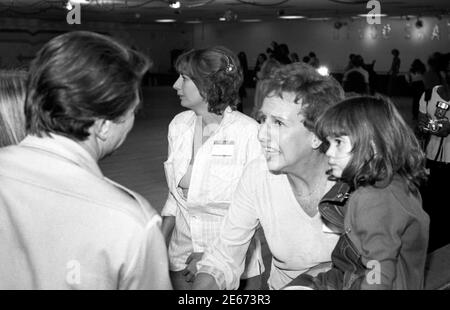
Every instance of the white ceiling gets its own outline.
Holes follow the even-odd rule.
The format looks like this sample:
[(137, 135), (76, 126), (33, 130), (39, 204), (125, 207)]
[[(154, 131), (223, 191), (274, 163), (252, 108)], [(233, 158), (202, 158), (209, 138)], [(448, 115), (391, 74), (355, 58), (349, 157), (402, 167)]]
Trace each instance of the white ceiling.
[[(228, 16), (236, 16), (236, 20), (257, 18), (266, 21), (277, 20), (280, 10), (286, 15), (294, 14), (309, 17), (319, 17), (342, 18), (370, 12), (366, 7), (367, 1), (353, 0), (180, 0), (182, 8), (175, 10), (168, 7), (169, 0), (85, 0), (89, 2), (81, 8), (82, 19), (86, 21), (108, 21), (134, 23), (150, 23), (159, 18), (171, 18), (181, 22), (197, 19), (207, 22), (215, 22), (228, 11)], [(68, 0), (0, 0), (0, 18), (25, 18), (58, 19), (65, 15), (64, 2)], [(381, 0), (381, 12), (393, 16), (413, 15), (418, 16), (438, 16), (449, 17), (450, 9), (450, 0)]]

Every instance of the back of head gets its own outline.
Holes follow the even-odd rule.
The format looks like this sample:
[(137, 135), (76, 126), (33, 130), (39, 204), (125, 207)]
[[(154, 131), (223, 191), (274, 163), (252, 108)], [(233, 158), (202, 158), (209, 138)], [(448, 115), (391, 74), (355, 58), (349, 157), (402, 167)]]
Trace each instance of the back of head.
[(363, 66), (364, 62), (364, 61), (361, 55), (355, 55), (352, 59), (351, 61), (353, 66), (355, 67), (359, 67)]
[(395, 56), (395, 57), (399, 56), (399, 50), (397, 49), (392, 49), (391, 54)]
[(52, 133), (63, 135), (75, 140), (82, 141), (89, 137), (88, 129), (99, 119), (118, 121), (134, 106), (139, 98), (140, 82), (149, 65), (147, 59), (137, 52), (109, 37), (92, 32), (74, 31), (55, 37), (43, 46), (31, 64), (29, 75), (28, 94), (25, 106), (25, 111), (28, 133), (39, 136), (48, 135)]
[(259, 78), (260, 80), (264, 79), (267, 79), (274, 70), (282, 66), (280, 62), (273, 58), (269, 59), (262, 65), (260, 72), (260, 76)]
[(295, 102), (302, 105), (301, 112), (304, 118), (304, 126), (311, 131), (314, 129), (314, 124), (317, 118), (327, 109), (344, 98), (344, 92), (340, 84), (331, 76), (324, 76), (318, 73), (316, 69), (309, 65), (302, 63), (294, 63), (275, 69), (268, 80), (268, 84), (263, 97), (270, 96), (283, 96), (283, 93), (292, 93), (296, 95)]
[(425, 176), (425, 157), (413, 132), (405, 122), (396, 108), (388, 98), (367, 96), (360, 96), (347, 99), (328, 109), (318, 120), (315, 127), (315, 133), (321, 140), (326, 142), (327, 137), (349, 136), (352, 146), (352, 158), (343, 173), (342, 178), (355, 187), (370, 185), (380, 182), (384, 185), (388, 185), (396, 173), (404, 178), (412, 192), (417, 192), (417, 185)]
[(25, 136), (25, 128), (24, 105), (26, 94), (26, 84), (27, 74), (25, 71), (3, 70), (0, 73), (0, 147), (6, 146), (19, 143)]
[(344, 83), (344, 88), (345, 92), (349, 93), (350, 92), (361, 94), (366, 94), (367, 92), (367, 87), (364, 75), (360, 72), (356, 71), (352, 71), (347, 74), (346, 79)]
[(411, 65), (411, 71), (415, 73), (419, 73), (421, 74), (425, 73), (426, 69), (425, 64), (419, 59), (414, 59), (413, 63)]
[(203, 98), (208, 102), (208, 111), (220, 115), (228, 106), (234, 110), (239, 102), (239, 89), (243, 81), (243, 76), (241, 67), (238, 59), (234, 53), (225, 47), (218, 46), (208, 48), (188, 51), (180, 56), (177, 60), (175, 66), (178, 73), (187, 76), (194, 82)]

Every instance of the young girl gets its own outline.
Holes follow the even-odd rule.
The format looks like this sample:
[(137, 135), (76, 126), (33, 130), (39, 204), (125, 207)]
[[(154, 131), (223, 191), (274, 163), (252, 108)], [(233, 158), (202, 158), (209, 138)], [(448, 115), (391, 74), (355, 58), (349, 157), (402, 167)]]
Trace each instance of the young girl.
[(425, 175), (424, 156), (413, 133), (408, 127), (394, 106), (386, 99), (364, 96), (345, 100), (327, 110), (316, 123), (315, 133), (328, 147), (326, 153), (330, 167), (329, 174), (339, 182), (322, 199), (318, 207), (326, 228), (340, 234), (340, 238), (332, 254), (332, 267), (329, 271), (313, 277), (306, 275), (298, 277), (292, 284), (307, 286), (316, 289), (423, 289), (424, 271), (427, 249), (429, 226), (429, 216), (423, 211), (418, 185)]

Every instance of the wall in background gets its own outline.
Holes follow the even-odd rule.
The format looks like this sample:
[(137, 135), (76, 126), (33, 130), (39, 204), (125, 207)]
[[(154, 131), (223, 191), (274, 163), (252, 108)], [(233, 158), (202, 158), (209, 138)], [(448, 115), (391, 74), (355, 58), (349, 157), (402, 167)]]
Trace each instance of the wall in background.
[(142, 51), (142, 52), (151, 57), (155, 64), (151, 71), (165, 73), (169, 71), (171, 64), (170, 51), (174, 49), (188, 49), (192, 47), (193, 37), (192, 26), (173, 24), (168, 25), (150, 24), (131, 24), (100, 23), (84, 22), (80, 25), (68, 25), (65, 20), (61, 22), (11, 18), (11, 19), (0, 19), (0, 50), (1, 66), (8, 67), (26, 66), (42, 45), (52, 38), (64, 32), (75, 30), (88, 30), (111, 35)]
[[(418, 30), (415, 26), (416, 18), (409, 21), (382, 18), (382, 24), (375, 27), (367, 25), (365, 19), (353, 20), (343, 20), (339, 29), (335, 27), (336, 21), (311, 21), (305, 20), (250, 23), (216, 23), (191, 25), (183, 24), (143, 24), (135, 23), (125, 24), (84, 22), (80, 25), (69, 25), (64, 21), (45, 21), (29, 19), (6, 18), (0, 20), (0, 55), (2, 64), (10, 67), (28, 63), (40, 47), (51, 38), (63, 32), (74, 30), (89, 30), (112, 35), (139, 49), (152, 58), (155, 64), (153, 72), (165, 73), (169, 72), (171, 65), (170, 51), (176, 49), (189, 49), (193, 47), (203, 47), (218, 44), (224, 45), (237, 52), (244, 51), (247, 55), (249, 66), (253, 68), (258, 54), (265, 51), (272, 40), (288, 44), (291, 52), (297, 52), (301, 58), (311, 51), (315, 52), (323, 64), (329, 66), (332, 71), (341, 72), (347, 63), (349, 53), (361, 54), (367, 63), (376, 60), (375, 71), (385, 72), (389, 69), (392, 60), (391, 49), (396, 48), (400, 50), (401, 71), (407, 71), (414, 58), (420, 58), (424, 63), (433, 51), (450, 52), (450, 19), (422, 18), (424, 26)], [(436, 35), (436, 25), (438, 26), (439, 36)], [(435, 35), (432, 41), (433, 31)]]
[[(389, 71), (392, 59), (391, 50), (396, 47), (400, 52), (401, 64), (401, 71), (407, 71), (411, 63), (415, 58), (420, 58), (424, 63), (433, 51), (450, 52), (450, 20), (433, 18), (422, 18), (423, 27), (419, 29), (415, 28), (416, 18), (409, 21), (389, 18), (381, 18), (381, 25), (373, 26), (368, 25), (364, 17), (353, 21), (342, 20), (340, 29), (335, 28), (336, 21), (314, 21), (302, 20), (250, 23), (223, 23), (195, 25), (193, 46), (200, 47), (215, 44), (222, 44), (237, 52), (244, 51), (247, 55), (249, 66), (253, 67), (260, 52), (264, 52), (273, 40), (282, 43), (288, 44), (290, 51), (298, 53), (300, 59), (311, 51), (314, 51), (323, 64), (329, 66), (332, 71), (339, 72), (343, 70), (348, 61), (349, 53), (361, 54), (367, 63), (376, 60), (375, 70), (381, 72)], [(436, 25), (438, 24), (439, 40), (435, 34), (433, 41), (431, 38)]]

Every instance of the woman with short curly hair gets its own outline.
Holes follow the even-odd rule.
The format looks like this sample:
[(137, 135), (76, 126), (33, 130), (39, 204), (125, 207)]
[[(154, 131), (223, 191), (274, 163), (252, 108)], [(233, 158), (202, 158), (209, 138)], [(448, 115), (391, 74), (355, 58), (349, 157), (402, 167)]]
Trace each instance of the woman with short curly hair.
[[(230, 204), (232, 195), (246, 164), (263, 153), (257, 138), (258, 125), (254, 120), (237, 111), (236, 107), (239, 102), (239, 88), (243, 81), (242, 70), (235, 54), (225, 47), (214, 47), (189, 51), (178, 58), (175, 66), (180, 75), (173, 86), (181, 100), (181, 105), (189, 110), (176, 115), (169, 126), (168, 140), (169, 144), (168, 159), (164, 164), (169, 190), (168, 199), (162, 211), (163, 219), (163, 230), (168, 246), (172, 282), (175, 289), (190, 289), (196, 272), (196, 263), (202, 256), (205, 248), (214, 241), (218, 235), (221, 224)], [(242, 279), (247, 279), (244, 288), (260, 288), (260, 275), (264, 270), (260, 248), (260, 241), (255, 237), (248, 251), (245, 269)]]

